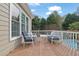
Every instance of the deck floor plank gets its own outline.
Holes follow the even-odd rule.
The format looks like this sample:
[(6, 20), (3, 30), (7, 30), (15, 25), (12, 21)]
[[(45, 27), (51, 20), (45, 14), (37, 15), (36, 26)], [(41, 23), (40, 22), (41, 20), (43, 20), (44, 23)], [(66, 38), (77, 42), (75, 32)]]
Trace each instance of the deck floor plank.
[(79, 51), (73, 50), (62, 44), (50, 44), (47, 40), (46, 38), (36, 38), (39, 39), (35, 44), (34, 47), (32, 45), (26, 46), (24, 49), (22, 46), (13, 50), (13, 51), (8, 54), (10, 56), (74, 56), (72, 55), (77, 56), (79, 56)]

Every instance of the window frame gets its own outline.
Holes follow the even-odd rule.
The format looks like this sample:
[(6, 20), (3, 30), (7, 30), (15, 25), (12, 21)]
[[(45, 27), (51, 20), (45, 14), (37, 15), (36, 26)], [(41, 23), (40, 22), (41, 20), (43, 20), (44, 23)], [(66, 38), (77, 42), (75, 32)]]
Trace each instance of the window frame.
[[(22, 11), (21, 16), (21, 32), (23, 32), (23, 30), (25, 30), (25, 15)], [(23, 17), (24, 14), (24, 19)], [(24, 25), (24, 29), (23, 28)], [(22, 20), (22, 18), (23, 18), (23, 19)], [(24, 22), (23, 23), (23, 21), (24, 21)]]
[(26, 29), (28, 33), (28, 17), (25, 17), (26, 23), (25, 21), (26, 28), (25, 26), (25, 31)]
[[(27, 33), (28, 31), (28, 19), (25, 18), (29, 18), (23, 13), (22, 14), (21, 12), (21, 17), (23, 17), (22, 15), (24, 15), (24, 22), (26, 23), (23, 23), (21, 18), (21, 25), (22, 26), (23, 24), (25, 29), (24, 29)], [(21, 33), (22, 31), (23, 33), (22, 29), (21, 27)]]
[[(22, 29), (21, 31), (22, 27), (21, 28), (22, 24), (21, 19), (22, 21), (21, 16), (21, 14), (22, 12), (25, 16), (25, 21), (27, 16), (28, 19), (27, 20), (27, 33), (29, 28), (28, 26), (30, 25), (28, 23), (30, 18), (29, 17), (19, 5), (15, 4), (15, 6), (17, 6), (21, 13), (20, 13), (19, 21), (20, 25), (19, 23), (20, 28), (19, 26), (20, 31), (20, 35), (15, 37), (12, 37), (12, 11), (11, 13), (12, 9), (11, 5), (15, 3), (10, 3), (10, 22), (9, 26), (10, 28), (9, 32), (11, 33), (9, 34), (10, 38), (9, 36), (10, 40), (11, 41), (15, 40), (21, 37)], [(26, 26), (26, 22), (25, 25)], [(25, 28), (26, 31), (26, 27)]]
[[(17, 36), (12, 37), (12, 20), (13, 22), (12, 17), (12, 5), (16, 5), (14, 6), (16, 7), (20, 10), (16, 4), (10, 3), (10, 41), (12, 41), (16, 39), (20, 38), (20, 31), (19, 31), (19, 35)], [(20, 16), (19, 18), (19, 28), (20, 30)]]

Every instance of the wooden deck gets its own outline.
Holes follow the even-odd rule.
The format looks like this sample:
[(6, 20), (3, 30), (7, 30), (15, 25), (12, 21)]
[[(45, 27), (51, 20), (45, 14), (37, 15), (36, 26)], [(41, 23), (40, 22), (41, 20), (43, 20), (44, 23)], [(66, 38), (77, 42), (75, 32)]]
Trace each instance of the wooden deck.
[(79, 56), (79, 52), (75, 50), (73, 50), (62, 44), (50, 44), (47, 40), (46, 38), (37, 38), (38, 40), (34, 45), (33, 47), (32, 45), (26, 46), (24, 49), (22, 46), (12, 51), (9, 55), (10, 56)]

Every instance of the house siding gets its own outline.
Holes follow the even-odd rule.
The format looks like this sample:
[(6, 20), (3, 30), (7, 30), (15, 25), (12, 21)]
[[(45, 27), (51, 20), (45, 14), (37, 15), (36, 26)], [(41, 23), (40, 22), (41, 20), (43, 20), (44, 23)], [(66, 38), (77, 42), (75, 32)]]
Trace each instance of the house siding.
[(10, 4), (9, 3), (5, 4), (7, 3), (0, 3), (0, 55), (7, 55), (7, 54), (18, 46), (20, 45), (21, 40), (20, 39), (22, 38), (20, 38), (16, 40), (10, 41), (10, 36), (9, 38), (10, 34), (10, 14), (9, 16), (10, 12)]

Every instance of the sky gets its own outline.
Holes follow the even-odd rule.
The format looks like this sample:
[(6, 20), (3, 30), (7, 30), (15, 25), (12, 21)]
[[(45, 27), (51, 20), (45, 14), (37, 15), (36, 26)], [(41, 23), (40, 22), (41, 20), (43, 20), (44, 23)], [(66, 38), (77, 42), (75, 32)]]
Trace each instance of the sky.
[(78, 6), (79, 8), (79, 3), (29, 3), (29, 6), (31, 10), (32, 14), (37, 15), (37, 16), (46, 18), (54, 11), (56, 11), (60, 14), (58, 15), (64, 16), (68, 14), (68, 13), (72, 13), (76, 12), (77, 8)]

